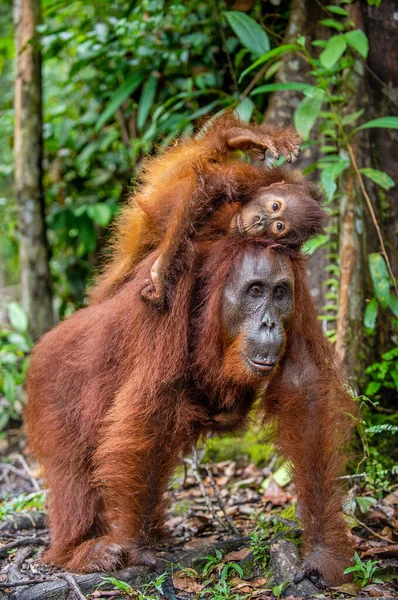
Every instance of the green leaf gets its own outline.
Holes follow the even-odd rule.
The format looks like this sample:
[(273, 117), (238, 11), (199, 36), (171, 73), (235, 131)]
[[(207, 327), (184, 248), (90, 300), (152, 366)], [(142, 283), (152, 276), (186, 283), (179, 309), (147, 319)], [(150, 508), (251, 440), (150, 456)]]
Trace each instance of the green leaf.
[(106, 227), (111, 220), (112, 216), (112, 210), (108, 204), (104, 203), (97, 203), (90, 205), (87, 209), (87, 213), (91, 219), (93, 219), (96, 223), (102, 227)]
[(376, 169), (370, 168), (360, 168), (360, 172), (383, 188), (383, 189), (388, 190), (393, 187), (394, 187), (395, 183), (393, 179), (389, 175), (382, 171)]
[(237, 11), (228, 11), (224, 13), (230, 26), (244, 47), (248, 49), (256, 56), (260, 56), (269, 51), (270, 47), (269, 37), (259, 23), (243, 12)]
[(381, 386), (381, 383), (375, 381), (371, 381), (367, 386), (365, 391), (365, 395), (368, 396), (372, 396), (376, 394), (379, 390)]
[(267, 84), (260, 86), (254, 90), (251, 94), (251, 96), (266, 92), (283, 91), (287, 90), (298, 91), (302, 91), (315, 87), (308, 84), (297, 82), (290, 82), (288, 83), (277, 83)]
[(351, 124), (357, 120), (364, 112), (364, 109), (359, 109), (361, 110), (356, 111), (353, 113), (347, 115), (341, 119), (342, 126), (343, 125), (347, 125)]
[(111, 117), (125, 100), (137, 89), (144, 79), (144, 73), (138, 72), (129, 77), (122, 86), (119, 87), (114, 93), (110, 99), (106, 107), (100, 116), (93, 131), (98, 132), (101, 128)]
[(324, 7), (330, 12), (343, 16), (349, 16), (349, 13), (344, 9), (338, 6), (328, 5)]
[(322, 246), (326, 243), (328, 242), (329, 238), (327, 235), (323, 234), (319, 234), (319, 235), (313, 237), (305, 242), (302, 247), (302, 252), (306, 254), (312, 255), (318, 248)]
[(368, 512), (369, 508), (374, 504), (377, 502), (376, 498), (364, 496), (356, 496), (355, 499), (362, 513), (364, 513)]
[(343, 35), (338, 36), (332, 36), (327, 42), (325, 48), (320, 55), (320, 61), (323, 67), (327, 69), (332, 69), (338, 61), (346, 49), (347, 45), (346, 41)]
[(296, 45), (290, 44), (286, 44), (273, 49), (268, 52), (264, 54), (259, 58), (249, 67), (244, 71), (242, 73), (239, 79), (240, 82), (245, 75), (254, 69), (266, 62), (272, 58), (285, 54), (290, 51), (296, 51), (301, 49)]
[(10, 404), (13, 404), (16, 398), (16, 383), (13, 376), (10, 372), (6, 372), (4, 378), (3, 384), (3, 388), (4, 394)]
[(155, 75), (151, 75), (145, 83), (143, 87), (138, 107), (137, 114), (137, 126), (138, 130), (142, 130), (144, 126), (153, 105), (154, 100), (158, 83), (158, 79)]
[(372, 280), (376, 295), (377, 298), (383, 308), (386, 308), (389, 304), (390, 288), (389, 277), (384, 257), (378, 253), (371, 253), (368, 257), (369, 267)]
[(294, 123), (297, 130), (304, 140), (308, 140), (311, 131), (318, 117), (324, 98), (324, 91), (314, 88), (313, 95), (305, 97), (297, 108), (294, 114)]
[(372, 298), (366, 306), (364, 316), (364, 327), (374, 330), (378, 313), (378, 303), (376, 298)]
[(398, 297), (393, 294), (390, 294), (389, 302), (389, 306), (394, 315), (394, 316), (398, 318)]
[(320, 25), (321, 24), (327, 27), (333, 28), (339, 31), (344, 31), (344, 27), (342, 24), (335, 20), (331, 18), (327, 19), (325, 19), (320, 21)]
[(358, 29), (357, 30), (348, 32), (344, 36), (348, 44), (358, 52), (360, 53), (362, 57), (366, 58), (368, 54), (369, 48), (368, 38), (362, 30)]
[(321, 175), (321, 182), (327, 197), (328, 202), (331, 202), (337, 189), (337, 185), (335, 182), (335, 178), (332, 173), (330, 169), (323, 169)]
[(369, 128), (383, 128), (398, 129), (398, 117), (394, 116), (386, 116), (369, 121), (363, 124), (356, 129), (356, 131)]
[(248, 123), (252, 116), (255, 106), (254, 102), (247, 96), (243, 101), (239, 103), (235, 110), (241, 120)]
[(8, 306), (8, 316), (11, 324), (13, 328), (20, 332), (25, 333), (28, 328), (28, 317), (26, 313), (19, 303), (15, 302), (11, 302)]

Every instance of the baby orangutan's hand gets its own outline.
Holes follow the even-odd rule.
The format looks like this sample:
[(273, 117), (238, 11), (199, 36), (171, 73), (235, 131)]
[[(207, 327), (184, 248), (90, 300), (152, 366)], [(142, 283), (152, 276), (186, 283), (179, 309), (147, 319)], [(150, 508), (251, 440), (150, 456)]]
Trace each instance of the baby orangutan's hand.
[(160, 274), (161, 272), (161, 256), (159, 256), (154, 263), (151, 269), (151, 276), (146, 286), (142, 289), (141, 294), (142, 299), (149, 302), (155, 306), (159, 308), (164, 308), (166, 292), (164, 283)]
[(298, 158), (300, 151), (300, 145), (303, 141), (292, 126), (263, 125), (245, 128), (236, 127), (232, 129), (228, 138), (228, 145), (232, 148), (238, 150), (248, 150), (253, 151), (260, 160), (264, 160), (265, 156), (266, 150), (270, 150), (274, 158), (279, 159), (281, 152), (289, 163), (292, 161), (291, 154)]

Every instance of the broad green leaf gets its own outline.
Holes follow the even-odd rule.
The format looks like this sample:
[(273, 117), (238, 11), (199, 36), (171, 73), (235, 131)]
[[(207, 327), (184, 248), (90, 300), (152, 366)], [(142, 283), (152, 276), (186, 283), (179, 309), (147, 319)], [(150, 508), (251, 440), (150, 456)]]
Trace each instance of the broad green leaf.
[(394, 187), (395, 183), (393, 179), (388, 175), (384, 172), (376, 169), (370, 168), (360, 168), (360, 172), (383, 188), (383, 189), (388, 190), (393, 187)]
[(362, 30), (358, 29), (357, 30), (348, 32), (344, 36), (348, 44), (358, 52), (360, 53), (362, 57), (366, 58), (368, 54), (369, 48), (368, 38)]
[(19, 303), (15, 302), (11, 302), (8, 306), (8, 316), (11, 324), (13, 328), (20, 332), (25, 333), (28, 328), (28, 317), (24, 309), (21, 307)]
[(138, 72), (129, 77), (122, 86), (119, 87), (114, 93), (110, 99), (105, 109), (100, 116), (95, 126), (94, 131), (98, 132), (101, 128), (112, 116), (124, 101), (137, 89), (144, 79), (144, 73)]
[(325, 19), (320, 21), (321, 24), (327, 27), (333, 28), (339, 31), (344, 31), (344, 26), (340, 23), (334, 19), (330, 18), (329, 19)]
[(389, 306), (394, 315), (394, 316), (398, 318), (398, 297), (391, 293), (390, 292)]
[(269, 92), (290, 90), (295, 91), (302, 91), (315, 87), (305, 83), (295, 82), (291, 82), (289, 83), (277, 83), (267, 84), (260, 86), (254, 90), (251, 94), (251, 96), (263, 93)]
[(248, 97), (246, 97), (243, 101), (239, 103), (235, 110), (236, 114), (237, 113), (241, 120), (248, 123), (250, 120), (252, 116), (255, 106), (254, 102)]
[(313, 95), (304, 98), (294, 113), (294, 123), (297, 130), (304, 140), (308, 140), (312, 128), (317, 120), (324, 98), (324, 91), (314, 88)]
[(326, 243), (328, 242), (329, 238), (328, 236), (323, 234), (319, 234), (319, 235), (313, 237), (308, 240), (303, 244), (302, 248), (302, 252), (306, 254), (312, 255), (318, 248), (322, 246)]
[(297, 51), (301, 49), (296, 45), (291, 44), (287, 44), (278, 47), (267, 52), (260, 57), (251, 65), (244, 71), (242, 73), (239, 79), (240, 82), (245, 75), (254, 69), (266, 62), (272, 58), (285, 54), (291, 51)]
[(270, 47), (269, 37), (259, 23), (243, 12), (237, 11), (228, 11), (224, 13), (230, 26), (244, 47), (248, 49), (256, 56), (260, 56), (269, 51)]
[(327, 197), (328, 202), (331, 202), (337, 189), (337, 185), (335, 182), (335, 178), (332, 173), (330, 169), (324, 169), (321, 174), (321, 182)]
[(148, 79), (143, 86), (137, 112), (137, 127), (140, 131), (144, 126), (152, 107), (154, 100), (158, 83), (158, 79), (155, 75), (151, 75)]
[(97, 203), (90, 205), (87, 209), (87, 213), (91, 219), (93, 219), (96, 223), (102, 227), (106, 227), (111, 220), (112, 216), (112, 210), (108, 204), (104, 203)]
[(320, 55), (320, 61), (323, 67), (327, 69), (332, 69), (338, 61), (346, 49), (347, 45), (346, 41), (343, 35), (333, 36), (327, 41), (325, 48)]
[(364, 109), (359, 109), (361, 110), (356, 111), (353, 113), (347, 115), (341, 119), (341, 123), (344, 125), (348, 125), (353, 123), (354, 122), (364, 113)]
[(364, 326), (368, 328), (373, 330), (375, 327), (377, 317), (378, 313), (378, 303), (376, 298), (372, 298), (366, 306), (364, 316)]
[(14, 402), (16, 398), (16, 383), (13, 376), (10, 372), (6, 372), (4, 378), (3, 384), (3, 388), (4, 394), (10, 404), (14, 403)]
[(398, 117), (394, 116), (386, 116), (369, 121), (363, 124), (356, 129), (356, 131), (369, 128), (385, 128), (398, 129)]
[(330, 12), (343, 16), (349, 16), (349, 13), (344, 9), (342, 7), (330, 5), (325, 6), (325, 8)]
[(382, 307), (385, 308), (389, 305), (390, 290), (389, 277), (386, 264), (383, 256), (378, 253), (372, 253), (368, 255), (369, 268), (376, 296)]
[(375, 381), (371, 381), (367, 386), (365, 391), (365, 395), (368, 396), (372, 396), (378, 392), (381, 386), (381, 383)]
[(374, 504), (377, 502), (376, 498), (363, 496), (356, 496), (355, 499), (362, 513), (364, 513), (368, 512), (369, 508)]

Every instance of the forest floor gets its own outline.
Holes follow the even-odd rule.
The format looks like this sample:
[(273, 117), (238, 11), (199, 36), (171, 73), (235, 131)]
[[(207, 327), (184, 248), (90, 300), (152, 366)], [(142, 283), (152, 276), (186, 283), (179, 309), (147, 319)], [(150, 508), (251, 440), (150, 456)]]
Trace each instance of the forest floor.
[(20, 430), (13, 430), (0, 450), (4, 458), (0, 464), (0, 599), (21, 600), (126, 598), (184, 600), (199, 598), (219, 600), (294, 598), (398, 598), (398, 489), (389, 490), (379, 502), (373, 498), (371, 490), (360, 487), (360, 479), (350, 478), (350, 503), (358, 508), (349, 518), (358, 556), (354, 582), (336, 588), (318, 589), (307, 579), (296, 585), (291, 582), (299, 564), (298, 554), (302, 532), (294, 512), (294, 490), (285, 467), (272, 458), (266, 467), (260, 468), (246, 460), (238, 463), (232, 460), (202, 465), (200, 453), (196, 451), (176, 476), (171, 488), (171, 508), (166, 525), (171, 535), (159, 548), (157, 569), (153, 571), (137, 568), (126, 569), (108, 577), (103, 574), (76, 575), (42, 564), (40, 558), (49, 540), (44, 511), (45, 496), (37, 467), (28, 463), (23, 436)]

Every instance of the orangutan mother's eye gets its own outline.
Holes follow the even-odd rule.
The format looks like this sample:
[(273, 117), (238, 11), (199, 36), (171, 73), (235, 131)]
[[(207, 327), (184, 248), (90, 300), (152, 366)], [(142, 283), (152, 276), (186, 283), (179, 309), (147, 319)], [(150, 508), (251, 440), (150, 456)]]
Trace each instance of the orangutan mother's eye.
[(277, 202), (274, 202), (272, 205), (272, 210), (275, 212), (279, 210), (280, 206), (281, 205)]
[(261, 295), (263, 291), (263, 289), (261, 285), (259, 284), (252, 284), (248, 289), (249, 294), (255, 297), (257, 297)]

